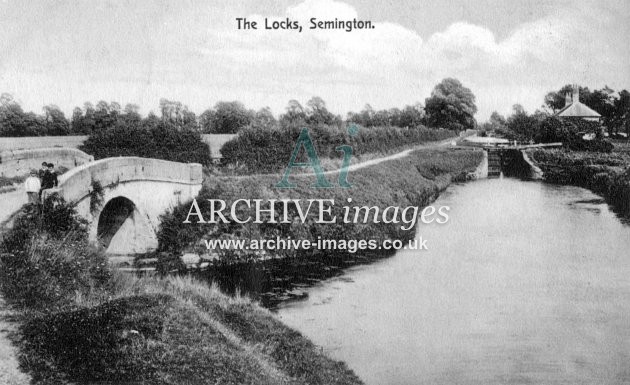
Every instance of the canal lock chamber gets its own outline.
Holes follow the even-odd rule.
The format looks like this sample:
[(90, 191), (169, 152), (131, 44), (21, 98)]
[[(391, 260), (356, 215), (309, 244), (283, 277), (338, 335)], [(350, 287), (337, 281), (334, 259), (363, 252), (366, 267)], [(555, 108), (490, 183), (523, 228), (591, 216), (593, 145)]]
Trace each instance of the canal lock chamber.
[(497, 148), (495, 149), (488, 149), (488, 177), (490, 178), (503, 176), (523, 179), (527, 180), (532, 179), (540, 179), (541, 176), (539, 171), (535, 165), (533, 165), (527, 156), (522, 150), (516, 149), (505, 149)]

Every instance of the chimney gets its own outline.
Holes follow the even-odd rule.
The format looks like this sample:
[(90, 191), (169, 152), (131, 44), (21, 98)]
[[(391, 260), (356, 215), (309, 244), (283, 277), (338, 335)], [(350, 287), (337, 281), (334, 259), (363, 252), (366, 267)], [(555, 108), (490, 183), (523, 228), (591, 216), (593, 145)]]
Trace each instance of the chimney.
[(572, 98), (571, 93), (567, 92), (565, 95), (565, 107), (567, 107), (572, 104)]
[(573, 87), (573, 103), (578, 103), (579, 101), (579, 87), (576, 83)]

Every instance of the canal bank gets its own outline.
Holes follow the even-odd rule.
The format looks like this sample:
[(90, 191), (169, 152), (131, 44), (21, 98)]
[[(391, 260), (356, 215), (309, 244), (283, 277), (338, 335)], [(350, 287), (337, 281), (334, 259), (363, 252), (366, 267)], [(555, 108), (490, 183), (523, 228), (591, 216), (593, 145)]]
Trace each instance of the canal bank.
[(615, 211), (627, 221), (630, 216), (630, 154), (614, 151), (611, 153), (582, 152), (562, 150), (534, 150), (526, 152), (533, 161), (543, 172), (545, 181), (556, 184), (571, 185), (583, 187), (603, 196), (613, 206)]

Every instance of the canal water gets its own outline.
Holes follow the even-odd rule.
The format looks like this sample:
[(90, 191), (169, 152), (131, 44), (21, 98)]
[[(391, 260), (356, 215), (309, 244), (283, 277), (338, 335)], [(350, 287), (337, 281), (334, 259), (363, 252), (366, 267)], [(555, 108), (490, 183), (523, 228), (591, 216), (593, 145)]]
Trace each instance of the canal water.
[(279, 301), (275, 306), (279, 316), (284, 322), (303, 333), (332, 357), (344, 361), (368, 384), (630, 384), (630, 226), (623, 224), (600, 198), (585, 189), (506, 179), (484, 180), (450, 187), (433, 205), (451, 206), (449, 223), (442, 225), (418, 225), (418, 235), (427, 240), (428, 251), (400, 251), (395, 256), (369, 264), (340, 269), (329, 278), (304, 286), (301, 300)]

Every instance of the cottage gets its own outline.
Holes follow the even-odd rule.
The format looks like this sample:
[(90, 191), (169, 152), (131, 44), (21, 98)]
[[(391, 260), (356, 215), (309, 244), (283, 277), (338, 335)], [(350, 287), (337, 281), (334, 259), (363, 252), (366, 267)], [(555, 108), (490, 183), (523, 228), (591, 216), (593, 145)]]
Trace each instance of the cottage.
[(584, 119), (585, 120), (599, 122), (601, 117), (601, 115), (595, 111), (579, 101), (579, 87), (575, 85), (572, 93), (567, 93), (565, 97), (565, 107), (559, 111), (554, 115), (562, 118), (575, 117)]

